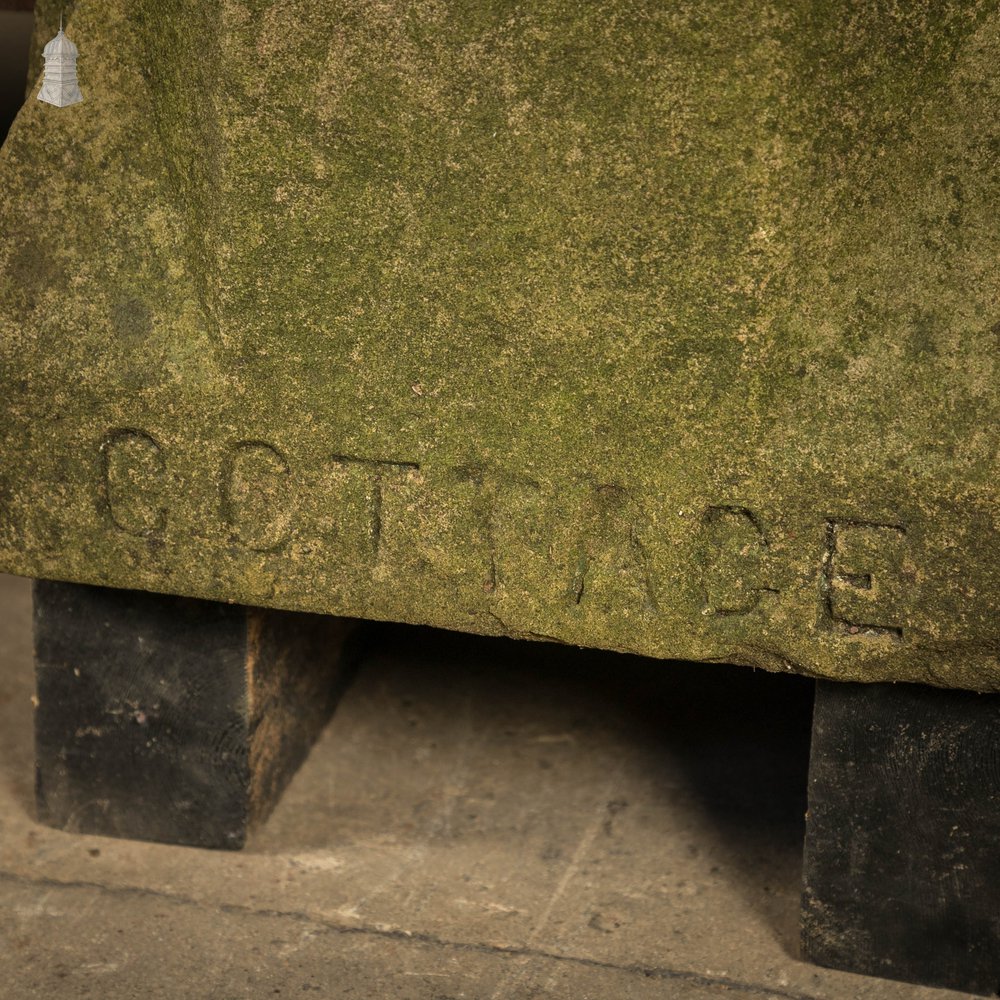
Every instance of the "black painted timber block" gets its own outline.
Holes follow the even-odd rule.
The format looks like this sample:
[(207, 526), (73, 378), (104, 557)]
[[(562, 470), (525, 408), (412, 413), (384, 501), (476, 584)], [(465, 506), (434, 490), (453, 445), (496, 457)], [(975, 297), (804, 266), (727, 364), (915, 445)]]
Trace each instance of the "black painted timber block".
[(1000, 697), (907, 684), (842, 684), (819, 681), (816, 690), (804, 864), (802, 934), (804, 957), (818, 964), (849, 971), (993, 996), (1000, 990)]
[(38, 581), (33, 592), (37, 691), (36, 720), (36, 786), (39, 820), (67, 831), (217, 848), (241, 848), (251, 825), (264, 819), (329, 717), (353, 667), (353, 621), (85, 585)]

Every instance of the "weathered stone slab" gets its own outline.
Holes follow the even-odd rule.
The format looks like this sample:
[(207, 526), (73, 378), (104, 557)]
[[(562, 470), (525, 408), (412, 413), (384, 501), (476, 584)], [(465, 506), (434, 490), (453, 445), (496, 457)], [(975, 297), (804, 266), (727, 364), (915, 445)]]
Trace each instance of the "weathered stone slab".
[[(86, 101), (62, 110), (29, 99), (0, 156), (0, 568), (21, 574), (360, 617), (383, 618), (859, 680), (904, 679), (983, 690), (1000, 689), (999, 391), (1000, 19), (991, 4), (629, 4), (386, 2), (81, 1), (67, 18)], [(55, 32), (56, 5), (40, 8), (41, 40)]]

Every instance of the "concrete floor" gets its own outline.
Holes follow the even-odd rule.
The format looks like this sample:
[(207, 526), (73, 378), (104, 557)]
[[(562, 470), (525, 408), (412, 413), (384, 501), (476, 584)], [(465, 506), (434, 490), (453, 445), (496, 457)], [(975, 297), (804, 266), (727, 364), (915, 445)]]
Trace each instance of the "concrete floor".
[(379, 627), (357, 681), (275, 812), (242, 853), (232, 854), (63, 834), (35, 824), (32, 800), (30, 594), (27, 582), (0, 576), (0, 997), (259, 998), (269, 996), (500, 1000), (614, 998), (697, 1000), (738, 996), (765, 998), (942, 998), (960, 995), (818, 969), (797, 959), (797, 916), (811, 687), (806, 680), (726, 667), (664, 663), (540, 644), (525, 644), (402, 627)]

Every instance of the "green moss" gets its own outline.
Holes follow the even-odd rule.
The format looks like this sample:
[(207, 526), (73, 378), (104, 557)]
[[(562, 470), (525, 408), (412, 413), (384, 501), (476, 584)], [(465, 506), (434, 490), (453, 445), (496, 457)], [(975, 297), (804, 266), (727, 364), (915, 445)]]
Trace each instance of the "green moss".
[[(0, 156), (0, 379), (9, 418), (0, 431), (0, 567), (12, 571), (333, 613), (361, 615), (862, 680), (901, 679), (988, 690), (1000, 689), (998, 650), (998, 190), (1000, 21), (992, 3), (820, 5), (510, 3), (498, 1), (310, 3), (78, 0), (70, 20), (86, 102), (64, 110), (29, 101)], [(43, 36), (58, 12), (39, 4)]]

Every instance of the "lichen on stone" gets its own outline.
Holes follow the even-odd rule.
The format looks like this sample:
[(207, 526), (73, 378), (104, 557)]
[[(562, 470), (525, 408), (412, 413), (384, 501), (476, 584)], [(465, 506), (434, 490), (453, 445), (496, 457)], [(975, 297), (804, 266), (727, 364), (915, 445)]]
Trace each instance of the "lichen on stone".
[[(332, 7), (301, 0), (80, 0), (66, 9), (87, 101), (62, 110), (28, 100), (0, 156), (0, 570), (31, 575), (597, 646), (668, 658), (737, 662), (843, 680), (907, 680), (980, 690), (1000, 690), (1000, 559), (998, 485), (1000, 185), (1000, 19), (994, 3), (753, 4), (346, 0)], [(56, 4), (39, 0), (39, 38), (59, 20)]]

